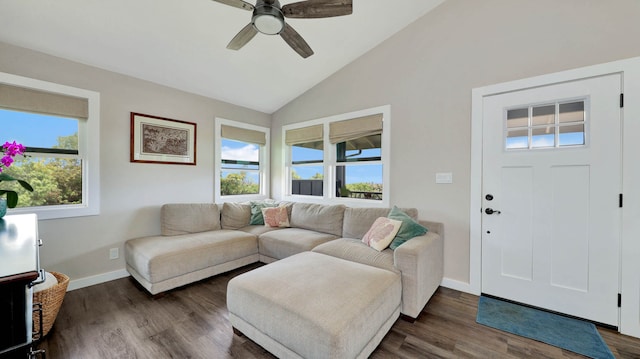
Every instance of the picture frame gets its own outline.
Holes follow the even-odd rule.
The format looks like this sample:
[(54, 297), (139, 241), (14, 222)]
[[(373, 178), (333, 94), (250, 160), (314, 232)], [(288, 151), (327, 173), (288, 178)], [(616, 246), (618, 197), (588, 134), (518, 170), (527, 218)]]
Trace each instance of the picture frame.
[(196, 165), (196, 144), (197, 124), (189, 122), (155, 116), (131, 112), (130, 121), (131, 121), (130, 142), (130, 162), (147, 163), (175, 164), (184, 165)]

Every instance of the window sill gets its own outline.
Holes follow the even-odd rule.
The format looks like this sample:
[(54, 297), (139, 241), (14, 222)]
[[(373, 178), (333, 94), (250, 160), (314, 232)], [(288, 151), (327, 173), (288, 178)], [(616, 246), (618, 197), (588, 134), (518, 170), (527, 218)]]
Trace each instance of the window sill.
[(254, 195), (234, 195), (220, 196), (216, 196), (216, 203), (234, 202), (234, 203), (254, 201), (260, 201), (265, 200), (270, 198), (264, 195), (256, 194)]
[(283, 196), (283, 201), (294, 202), (306, 202), (332, 205), (341, 204), (350, 207), (365, 207), (386, 208), (390, 208), (388, 201), (384, 200), (359, 199), (351, 198), (339, 197), (327, 198), (318, 196), (296, 195)]
[(67, 218), (89, 216), (99, 215), (100, 213), (99, 208), (93, 208), (89, 206), (77, 205), (69, 205), (65, 206), (32, 207), (8, 209), (7, 215), (20, 214), (35, 213), (39, 220), (43, 220)]

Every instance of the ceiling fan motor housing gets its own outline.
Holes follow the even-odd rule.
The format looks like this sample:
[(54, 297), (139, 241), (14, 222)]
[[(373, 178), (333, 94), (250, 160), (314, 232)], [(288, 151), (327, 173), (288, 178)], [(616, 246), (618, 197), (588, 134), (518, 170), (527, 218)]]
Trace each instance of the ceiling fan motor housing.
[(271, 35), (278, 35), (285, 27), (284, 16), (281, 10), (279, 2), (276, 0), (270, 4), (262, 0), (258, 0), (254, 8), (252, 20), (252, 23), (256, 30), (264, 34)]

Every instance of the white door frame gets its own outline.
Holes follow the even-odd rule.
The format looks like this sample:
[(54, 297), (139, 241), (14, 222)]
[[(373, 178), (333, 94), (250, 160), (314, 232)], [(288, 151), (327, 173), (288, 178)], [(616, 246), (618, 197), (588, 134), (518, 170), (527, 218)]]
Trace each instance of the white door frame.
[(628, 59), (514, 81), (472, 89), (471, 144), (470, 219), (470, 277), (469, 288), (472, 293), (479, 295), (481, 291), (481, 259), (482, 191), (483, 97), (514, 91), (615, 73), (623, 74), (623, 91), (625, 99), (624, 110), (621, 115), (622, 121), (623, 140), (622, 157), (624, 206), (622, 210), (622, 229), (620, 267), (620, 285), (622, 296), (622, 304), (620, 312), (619, 331), (624, 334), (640, 338), (640, 259), (640, 176), (640, 134), (640, 57)]

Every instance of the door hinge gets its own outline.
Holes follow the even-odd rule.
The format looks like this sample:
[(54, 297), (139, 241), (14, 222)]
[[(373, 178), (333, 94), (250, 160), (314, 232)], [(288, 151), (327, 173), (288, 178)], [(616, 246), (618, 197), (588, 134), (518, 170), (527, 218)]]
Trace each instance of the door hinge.
[(623, 108), (624, 106), (624, 95), (622, 92), (620, 95), (620, 108)]
[(621, 305), (622, 297), (620, 293), (618, 293), (618, 308), (621, 308)]
[(623, 208), (623, 195), (621, 192), (619, 195), (619, 208)]

